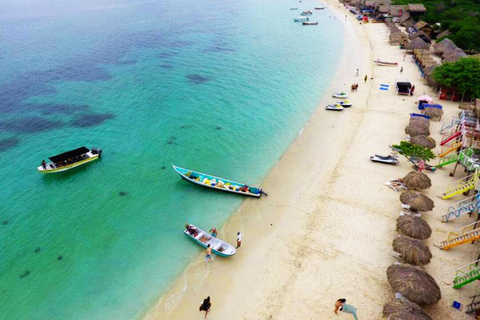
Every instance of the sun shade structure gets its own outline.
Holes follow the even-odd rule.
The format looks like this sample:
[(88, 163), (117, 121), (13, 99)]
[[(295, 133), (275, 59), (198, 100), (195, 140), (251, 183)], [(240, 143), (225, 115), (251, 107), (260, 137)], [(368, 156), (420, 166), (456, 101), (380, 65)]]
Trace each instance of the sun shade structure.
[(410, 117), (409, 125), (414, 126), (418, 126), (427, 128), (430, 126), (430, 122), (428, 119), (421, 117), (412, 117), (411, 119)]
[(55, 156), (49, 157), (49, 158), (53, 163), (57, 163), (62, 162), (71, 158), (85, 154), (89, 152), (90, 150), (84, 146)]
[(398, 237), (394, 239), (392, 244), (393, 250), (401, 255), (401, 259), (405, 262), (412, 265), (416, 266), (429, 264), (432, 257), (431, 252), (429, 248), (423, 241), (416, 239), (411, 238), (403, 235), (399, 235)]
[(400, 201), (404, 204), (410, 205), (411, 208), (417, 211), (431, 211), (434, 207), (434, 201), (428, 197), (424, 195), (419, 192), (411, 190), (410, 190), (403, 192), (400, 196)]
[(426, 148), (432, 149), (436, 147), (436, 141), (432, 138), (428, 136), (423, 135), (419, 135), (417, 136), (411, 137), (410, 143)]
[(425, 108), (424, 113), (432, 118), (436, 118), (441, 119), (441, 118), (444, 113), (445, 112), (441, 109), (435, 108)]
[(423, 305), (429, 305), (437, 303), (441, 298), (441, 292), (439, 287), (434, 278), (426, 272), (413, 266), (405, 265), (395, 265), (395, 264), (388, 267), (387, 272), (387, 279), (392, 288), (395, 292), (399, 292), (410, 301)]
[(405, 128), (405, 133), (411, 136), (412, 137), (419, 135), (430, 135), (430, 132), (428, 128), (426, 127), (414, 126), (410, 125)]
[(423, 240), (428, 239), (431, 235), (432, 231), (430, 227), (427, 222), (422, 219), (422, 218), (411, 215), (404, 215), (406, 216), (401, 216), (397, 219), (396, 226), (397, 230), (405, 235), (415, 239)]
[(415, 303), (414, 303), (405, 299), (403, 300), (398, 300), (390, 302), (384, 305), (383, 310), (383, 316), (390, 320), (433, 320), (422, 308)]
[(431, 187), (431, 182), (430, 178), (426, 175), (420, 172), (414, 171), (412, 171), (409, 173), (403, 178), (404, 182), (408, 189), (415, 190), (419, 190), (426, 189)]

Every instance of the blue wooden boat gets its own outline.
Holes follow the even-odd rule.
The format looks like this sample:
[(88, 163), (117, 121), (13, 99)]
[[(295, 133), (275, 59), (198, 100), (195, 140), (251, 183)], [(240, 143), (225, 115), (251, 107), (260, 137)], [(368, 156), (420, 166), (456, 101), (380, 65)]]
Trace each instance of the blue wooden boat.
[(227, 257), (235, 255), (236, 251), (235, 247), (222, 240), (212, 236), (212, 235), (191, 224), (190, 225), (191, 232), (186, 229), (182, 232), (186, 235), (206, 249), (209, 243), (212, 250), (212, 252), (218, 255), (223, 257)]
[(195, 184), (214, 189), (224, 191), (255, 197), (259, 198), (263, 194), (267, 195), (261, 188), (249, 186), (245, 184), (236, 182), (222, 178), (179, 167), (172, 165), (175, 171), (185, 180)]

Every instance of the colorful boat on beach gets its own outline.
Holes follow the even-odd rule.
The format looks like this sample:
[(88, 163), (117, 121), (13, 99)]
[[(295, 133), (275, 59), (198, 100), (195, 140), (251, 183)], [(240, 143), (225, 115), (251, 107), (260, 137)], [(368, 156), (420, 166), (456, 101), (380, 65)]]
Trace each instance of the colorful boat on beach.
[(342, 93), (334, 93), (333, 92), (332, 97), (337, 98), (345, 99), (349, 97), (348, 96), (345, 92), (340, 92)]
[(49, 157), (50, 163), (47, 163), (43, 160), (41, 165), (37, 168), (39, 172), (44, 173), (56, 173), (66, 171), (99, 159), (101, 156), (102, 150), (95, 148), (89, 149), (83, 146), (83, 147), (78, 148), (55, 156)]
[(303, 22), (302, 25), (318, 25), (318, 22)]
[(344, 107), (338, 104), (334, 104), (336, 105), (327, 105), (325, 109), (327, 110), (334, 111), (341, 111), (345, 108)]
[(209, 244), (212, 250), (212, 252), (218, 255), (223, 257), (227, 257), (235, 255), (236, 251), (235, 247), (222, 240), (215, 237), (203, 230), (191, 224), (182, 232), (191, 239), (203, 247), (207, 248)]
[(374, 60), (375, 63), (380, 66), (387, 66), (394, 67), (398, 66), (398, 63), (396, 62), (383, 61), (379, 59), (375, 59), (377, 60)]
[(350, 101), (345, 100), (337, 103), (336, 104), (341, 106), (345, 108), (353, 106), (352, 105), (352, 103), (348, 102)]
[(198, 185), (218, 190), (225, 191), (238, 194), (250, 196), (259, 198), (263, 194), (268, 195), (260, 188), (246, 185), (246, 184), (236, 182), (222, 178), (179, 167), (172, 165), (175, 171), (185, 180)]

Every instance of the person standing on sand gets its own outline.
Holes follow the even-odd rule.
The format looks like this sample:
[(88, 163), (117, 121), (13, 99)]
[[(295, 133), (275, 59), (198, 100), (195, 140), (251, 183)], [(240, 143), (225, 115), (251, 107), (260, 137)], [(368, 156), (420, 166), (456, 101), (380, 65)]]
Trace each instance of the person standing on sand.
[(237, 232), (237, 244), (236, 248), (239, 248), (241, 246), (242, 240), (242, 234), (239, 232)]
[(210, 297), (208, 296), (203, 302), (200, 306), (199, 309), (200, 312), (205, 311), (205, 317), (203, 318), (206, 318), (208, 313), (210, 310), (211, 306)]
[(367, 74), (366, 76), (365, 74), (364, 81), (365, 82), (366, 82), (368, 78)]
[(357, 320), (358, 320), (357, 313), (356, 315), (357, 310), (356, 308), (350, 305), (346, 304), (346, 299), (338, 299), (335, 304), (335, 308), (334, 312), (338, 315), (338, 310), (339, 310), (343, 312), (352, 314), (354, 319)]
[(403, 67), (401, 67), (400, 72), (401, 74), (403, 71)]
[(356, 76), (359, 76), (359, 69), (356, 69), (357, 73), (356, 71)]
[(211, 259), (212, 249), (209, 243), (206, 250), (205, 260), (206, 262), (210, 262), (212, 261)]
[(406, 54), (404, 54), (403, 60), (404, 62), (406, 58)]

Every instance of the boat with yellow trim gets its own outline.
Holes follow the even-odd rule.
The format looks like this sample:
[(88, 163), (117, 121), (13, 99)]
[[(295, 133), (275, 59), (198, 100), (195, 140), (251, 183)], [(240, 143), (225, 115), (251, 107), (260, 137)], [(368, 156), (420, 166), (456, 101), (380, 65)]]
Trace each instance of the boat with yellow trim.
[(102, 153), (102, 149), (93, 148), (90, 150), (84, 146), (79, 148), (69, 151), (63, 153), (55, 156), (49, 157), (50, 163), (46, 163), (44, 159), (41, 164), (37, 169), (40, 173), (56, 173), (66, 171), (85, 164), (96, 160), (100, 158)]

